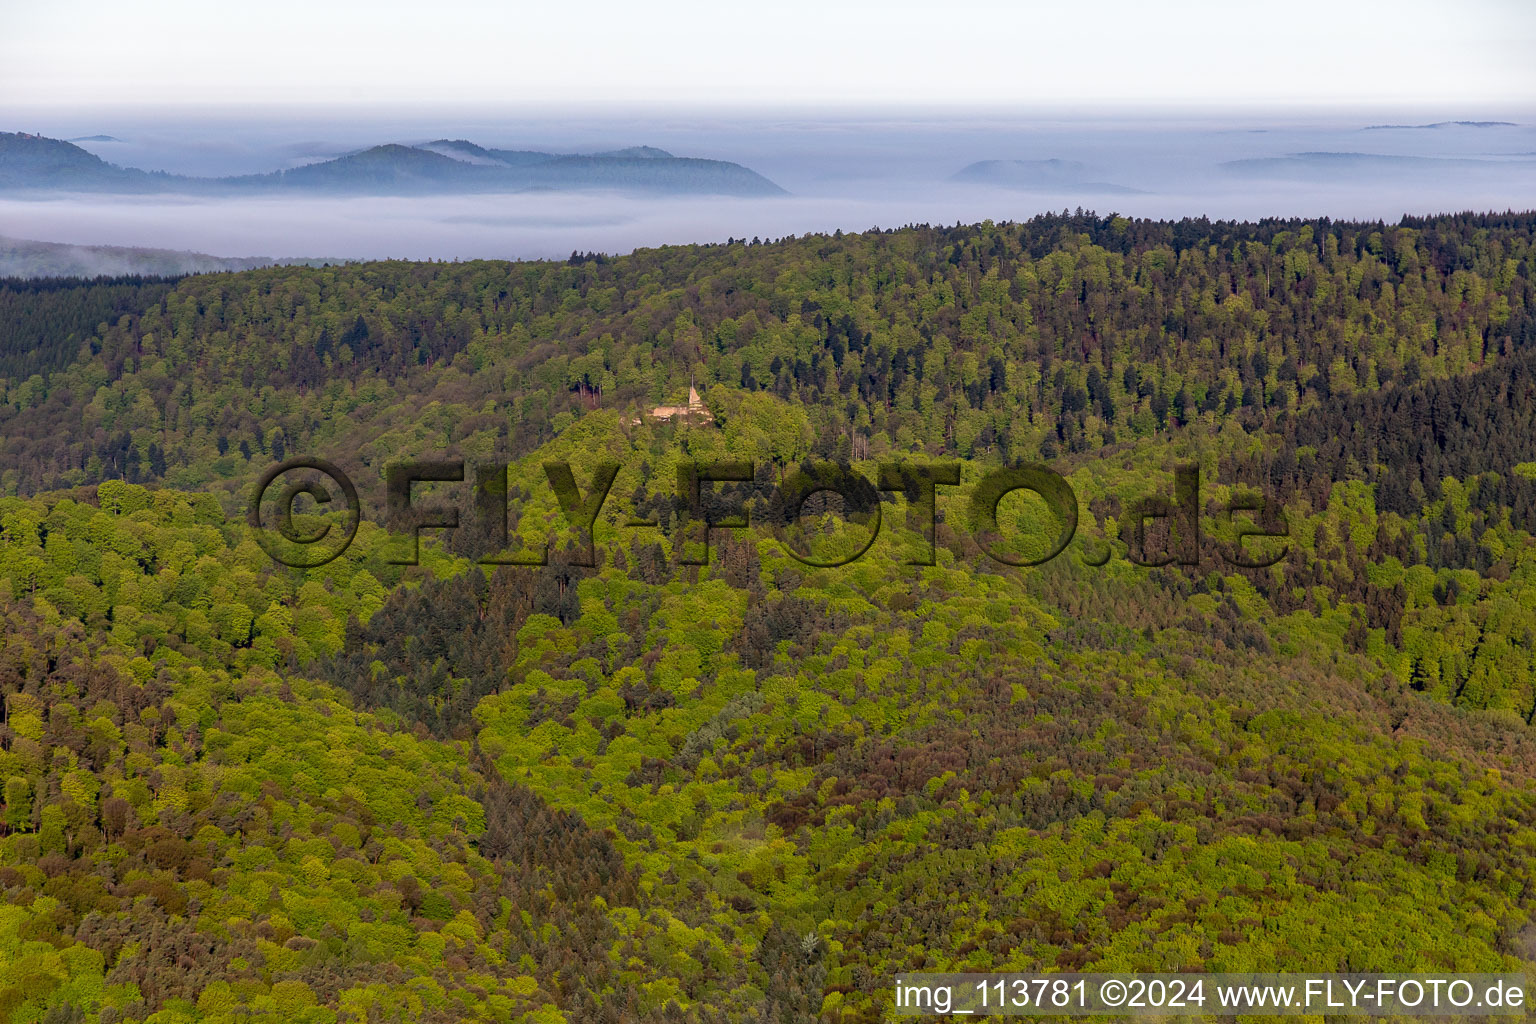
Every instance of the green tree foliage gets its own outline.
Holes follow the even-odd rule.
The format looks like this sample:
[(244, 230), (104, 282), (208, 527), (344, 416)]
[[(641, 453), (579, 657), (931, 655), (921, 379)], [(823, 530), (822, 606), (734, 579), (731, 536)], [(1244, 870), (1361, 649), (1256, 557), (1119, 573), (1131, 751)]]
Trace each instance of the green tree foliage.
[[(47, 341), (0, 357), (0, 822), (0, 1019), (126, 1021), (876, 1021), (893, 974), (913, 970), (1520, 970), (1536, 958), (1536, 674), (1531, 487), (1536, 484), (1530, 215), (1456, 216), (1388, 224), (1153, 222), (1075, 214), (1032, 221), (671, 249), (552, 263), (280, 268), (167, 282), (0, 289), (0, 311)], [(268, 463), (301, 450), (336, 458), (379, 510), (386, 463), (445, 454), (509, 462), (509, 548), (549, 553), (544, 567), (482, 565), (504, 542), (473, 527), (423, 536), (421, 565), (392, 564), (397, 538), (367, 520), (344, 557), (307, 572), (274, 565), (244, 528), (243, 492)], [(779, 484), (808, 461), (842, 462), (873, 483), (883, 463), (959, 463), (964, 484), (940, 495), (931, 549), (911, 493), (878, 491), (883, 527), (865, 556), (839, 569), (805, 565), (777, 537)], [(1043, 459), (1068, 476), (1079, 499), (1079, 538), (1048, 565), (1018, 570), (989, 559), (970, 535), (963, 492), (992, 469)], [(1199, 565), (1131, 564), (1125, 528), (1146, 495), (1171, 494), (1177, 465), (1201, 469)], [(1223, 561), (1237, 528), (1222, 512), (1243, 489), (1270, 496), (1289, 526), (1282, 559), (1244, 570)], [(604, 464), (621, 468), (589, 533), (548, 485), (545, 462), (565, 461), (583, 496)], [(857, 550), (864, 509), (820, 500), (802, 521), (826, 551)], [(754, 461), (754, 478), (710, 486), (696, 509), (675, 490), (688, 461)], [(693, 378), (711, 407), (711, 422), (655, 422), (640, 413), (682, 396)], [(694, 565), (700, 516), (746, 512), (750, 528), (712, 532), (710, 564)], [(997, 509), (1003, 534), (1039, 530), (1043, 513), (1015, 495)]]

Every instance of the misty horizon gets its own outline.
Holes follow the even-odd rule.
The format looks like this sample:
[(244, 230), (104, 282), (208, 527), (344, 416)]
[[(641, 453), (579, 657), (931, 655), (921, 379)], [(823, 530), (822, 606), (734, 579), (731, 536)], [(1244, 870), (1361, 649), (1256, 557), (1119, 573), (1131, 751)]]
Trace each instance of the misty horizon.
[(618, 254), (652, 246), (940, 223), (1017, 220), (1078, 207), (1134, 217), (1240, 219), (1293, 216), (1376, 221), (1465, 209), (1536, 208), (1536, 118), (1480, 106), (1475, 109), (1386, 108), (1256, 115), (1233, 111), (1172, 111), (1156, 119), (1134, 110), (1024, 117), (994, 113), (830, 114), (654, 110), (636, 117), (417, 112), (389, 118), (380, 111), (345, 119), (320, 112), (189, 118), (184, 113), (128, 116), (121, 112), (42, 112), (9, 116), (0, 127), (64, 139), (117, 166), (206, 178), (261, 173), (315, 163), (384, 143), (418, 145), (438, 139), (464, 139), (486, 146), (579, 154), (650, 145), (676, 155), (739, 163), (790, 192), (781, 197), (643, 196), (595, 190), (480, 194), (214, 197), (165, 194), (0, 194), (0, 236), (87, 246), (154, 247), (232, 257), (367, 259), (556, 259), (577, 250)]

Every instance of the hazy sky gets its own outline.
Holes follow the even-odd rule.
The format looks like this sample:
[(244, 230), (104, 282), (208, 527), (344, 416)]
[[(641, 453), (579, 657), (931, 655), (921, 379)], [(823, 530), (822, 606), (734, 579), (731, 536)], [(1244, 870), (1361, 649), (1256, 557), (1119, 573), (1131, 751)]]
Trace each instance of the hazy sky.
[(271, 0), (237, 5), (191, 0), (0, 0), (0, 114), (43, 107), (190, 104), (482, 103), (503, 106), (647, 104), (779, 106), (1067, 105), (1137, 103), (1431, 105), (1467, 115), (1529, 106), (1536, 95), (1536, 4), (1528, 0), (1161, 0), (949, 0), (777, 0), (747, 4), (725, 0), (582, 0), (578, 4), (510, 0)]

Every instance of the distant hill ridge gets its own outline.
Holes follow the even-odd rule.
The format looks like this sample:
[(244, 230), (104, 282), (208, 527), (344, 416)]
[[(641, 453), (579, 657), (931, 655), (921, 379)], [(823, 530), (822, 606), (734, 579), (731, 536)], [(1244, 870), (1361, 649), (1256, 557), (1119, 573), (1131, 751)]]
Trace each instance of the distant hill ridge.
[(1363, 130), (1402, 130), (1435, 129), (1454, 127), (1486, 128), (1493, 127), (1515, 127), (1517, 123), (1505, 121), (1490, 121), (1454, 120), (1415, 125), (1397, 124), (1383, 124), (1366, 126)]
[(0, 191), (185, 192), (204, 194), (235, 194), (254, 191), (305, 191), (358, 194), (404, 194), (603, 189), (672, 194), (776, 195), (785, 191), (758, 173), (733, 162), (675, 156), (655, 147), (640, 146), (584, 155), (486, 148), (466, 140), (441, 139), (420, 145), (384, 144), (317, 163), (267, 173), (218, 178), (199, 178), (116, 166), (69, 142), (26, 133), (0, 133)]
[(1140, 192), (1140, 190), (1112, 183), (1087, 179), (1087, 168), (1083, 163), (1052, 158), (1037, 160), (1013, 160), (993, 159), (973, 162), (950, 177), (953, 181), (1029, 191), (1042, 190), (1127, 194)]
[(318, 265), (345, 263), (340, 259), (249, 257), (218, 257), (199, 252), (140, 247), (126, 247), (103, 245), (80, 245), (0, 237), (0, 278), (83, 277), (143, 275), (165, 276), (245, 270), (274, 265)]

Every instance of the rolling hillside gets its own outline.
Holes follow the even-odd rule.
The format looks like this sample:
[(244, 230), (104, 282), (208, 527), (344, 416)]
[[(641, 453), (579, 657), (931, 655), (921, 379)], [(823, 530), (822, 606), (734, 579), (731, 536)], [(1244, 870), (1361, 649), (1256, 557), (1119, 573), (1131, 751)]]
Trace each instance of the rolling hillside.
[[(1150, 221), (1082, 215), (674, 248), (546, 262), (277, 267), (169, 281), (0, 283), (0, 1015), (20, 1020), (569, 1021), (882, 1021), (891, 976), (912, 970), (1514, 971), (1536, 965), (1536, 276), (1536, 214), (1464, 214), (1387, 223)], [(265, 468), (299, 453), (329, 459), (356, 481), (364, 512), (352, 547), (315, 570), (277, 565), (246, 526), (250, 491)], [(507, 536), (486, 528), (470, 483), (417, 486), (421, 502), (458, 502), (460, 529), (423, 531), (419, 565), (385, 519), (384, 470), (402, 460), (454, 458), (509, 465)], [(1061, 474), (1077, 497), (1077, 533), (1059, 558), (1012, 566), (1060, 527), (1055, 513), (1019, 493), (995, 503), (999, 539), (978, 526), (971, 496), (987, 475), (1037, 462)], [(808, 503), (803, 535), (787, 529), (783, 486), (803, 464), (831, 462), (860, 476), (859, 501)], [(1137, 529), (1149, 496), (1174, 496), (1177, 470), (1198, 466), (1200, 528)], [(747, 461), (754, 472), (695, 502), (679, 491), (680, 467)], [(1268, 499), (1286, 536), (1242, 542), (1231, 505)], [(692, 380), (712, 413), (708, 422), (647, 416), (687, 394)], [(919, 474), (953, 464), (961, 483), (939, 488), (930, 531)], [(701, 566), (700, 519), (745, 511), (749, 527), (714, 530)], [(552, 481), (563, 462), (579, 492), (561, 499)], [(1242, 550), (1277, 556), (1261, 569), (1235, 565)], [(495, 564), (543, 550), (546, 566)], [(610, 471), (606, 501), (581, 506)]]

